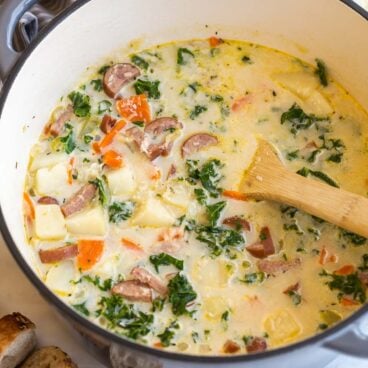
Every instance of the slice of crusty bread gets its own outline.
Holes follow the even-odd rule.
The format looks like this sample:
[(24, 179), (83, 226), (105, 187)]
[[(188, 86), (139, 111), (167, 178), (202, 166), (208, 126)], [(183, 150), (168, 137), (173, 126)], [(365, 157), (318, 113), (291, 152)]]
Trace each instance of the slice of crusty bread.
[(14, 313), (0, 318), (0, 368), (14, 368), (25, 359), (28, 354), (32, 351), (35, 346), (36, 342), (35, 325), (26, 317), (19, 313)]
[(30, 357), (19, 367), (21, 368), (78, 368), (77, 366), (71, 359), (67, 354), (57, 347), (50, 346), (41, 348), (32, 353)]

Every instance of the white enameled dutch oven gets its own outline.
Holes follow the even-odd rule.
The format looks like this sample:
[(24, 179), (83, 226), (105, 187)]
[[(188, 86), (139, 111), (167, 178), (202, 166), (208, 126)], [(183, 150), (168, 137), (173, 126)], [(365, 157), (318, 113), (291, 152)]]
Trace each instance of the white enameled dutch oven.
[(253, 41), (279, 49), (311, 62), (316, 57), (320, 57), (329, 65), (333, 78), (342, 83), (364, 107), (368, 110), (368, 14), (349, 0), (133, 0), (79, 0), (56, 19), (22, 55), (15, 53), (10, 46), (14, 27), (21, 14), (33, 4), (35, 0), (5, 0), (0, 7), (0, 78), (6, 79), (0, 100), (0, 225), (3, 236), (11, 252), (23, 271), (45, 298), (57, 308), (60, 314), (93, 342), (93, 350), (108, 363), (109, 355), (113, 355), (113, 367), (184, 367), (263, 367), (295, 368), (300, 367), (322, 367), (335, 356), (337, 351), (368, 358), (368, 337), (364, 335), (361, 328), (368, 316), (368, 305), (363, 306), (359, 311), (341, 323), (316, 336), (283, 348), (251, 355), (209, 357), (170, 353), (137, 344), (115, 335), (89, 322), (58, 299), (41, 281), (33, 271), (30, 262), (30, 250), (25, 240), (22, 216), (22, 192), (30, 148), (36, 141), (56, 101), (71, 89), (87, 66), (99, 63), (103, 57), (122, 47), (133, 39), (142, 38), (145, 46), (172, 40), (199, 38), (206, 38), (217, 32), (221, 37)]

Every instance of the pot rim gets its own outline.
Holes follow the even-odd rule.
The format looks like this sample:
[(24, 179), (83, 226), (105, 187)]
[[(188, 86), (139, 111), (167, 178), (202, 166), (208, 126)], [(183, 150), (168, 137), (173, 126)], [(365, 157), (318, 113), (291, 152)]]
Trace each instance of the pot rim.
[[(6, 245), (16, 262), (26, 276), (41, 294), (47, 300), (57, 307), (59, 311), (88, 330), (102, 337), (107, 340), (150, 355), (175, 361), (203, 363), (216, 363), (223, 364), (239, 362), (247, 362), (279, 356), (320, 342), (326, 338), (343, 330), (368, 312), (368, 304), (364, 305), (360, 309), (344, 320), (336, 325), (318, 334), (295, 343), (267, 351), (254, 354), (247, 354), (224, 356), (206, 356), (185, 354), (166, 351), (153, 348), (133, 341), (113, 333), (103, 328), (84, 317), (74, 310), (60, 299), (41, 281), (23, 257), (14, 241), (6, 224), (4, 215), (0, 204), (0, 231), (5, 241)], [(6, 79), (0, 94), (0, 121), (2, 113), (8, 94), (18, 74), (26, 60), (37, 47), (40, 42), (58, 25), (76, 10), (90, 2), (92, 0), (81, 0), (74, 3), (63, 11), (41, 30), (35, 41), (22, 53)], [(366, 20), (368, 21), (368, 12), (362, 8), (352, 0), (335, 0), (341, 2), (356, 12)]]

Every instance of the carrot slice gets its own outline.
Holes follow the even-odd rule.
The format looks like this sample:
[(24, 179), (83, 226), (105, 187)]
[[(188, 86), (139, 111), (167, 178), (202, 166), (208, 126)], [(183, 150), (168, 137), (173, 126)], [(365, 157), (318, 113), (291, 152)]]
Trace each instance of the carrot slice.
[(156, 342), (152, 345), (154, 345), (154, 347), (161, 349), (163, 348), (163, 344), (160, 342)]
[(216, 47), (223, 43), (224, 41), (220, 38), (213, 36), (209, 38), (209, 41), (210, 47)]
[(321, 265), (325, 265), (327, 262), (328, 252), (324, 246), (320, 252), (319, 262)]
[(116, 136), (119, 131), (125, 127), (126, 123), (124, 120), (119, 120), (114, 126), (108, 134), (106, 134), (102, 140), (99, 145), (100, 149), (101, 149), (109, 145), (113, 142), (114, 137)]
[(243, 193), (236, 191), (229, 190), (225, 190), (222, 192), (223, 196), (233, 199), (245, 201), (247, 200), (247, 196)]
[(344, 306), (355, 306), (361, 304), (357, 301), (349, 298), (343, 297), (342, 299), (341, 297), (340, 303)]
[(79, 268), (83, 271), (88, 270), (94, 266), (100, 259), (102, 255), (104, 247), (104, 240), (84, 240), (80, 239), (82, 240), (78, 240), (78, 249), (77, 264)]
[(124, 118), (132, 122), (137, 121), (142, 121), (145, 123), (151, 122), (150, 109), (146, 95), (142, 94), (140, 95), (136, 95), (126, 98), (121, 99), (116, 102), (116, 107), (119, 114)]
[(24, 192), (23, 195), (24, 205), (25, 209), (25, 213), (27, 217), (31, 220), (34, 220), (35, 218), (35, 211), (33, 202), (30, 196), (27, 192)]
[(346, 265), (345, 265), (339, 269), (334, 272), (334, 274), (339, 275), (347, 275), (351, 274), (355, 272), (355, 267), (352, 265), (348, 265), (350, 264)]
[(69, 161), (68, 167), (67, 170), (68, 184), (71, 185), (73, 181), (73, 166), (75, 161), (75, 157), (71, 157)]
[(123, 246), (124, 246), (132, 250), (137, 251), (143, 252), (143, 251), (142, 247), (138, 244), (134, 242), (133, 241), (126, 238), (122, 238), (121, 241)]
[(95, 152), (96, 153), (100, 154), (101, 153), (101, 149), (99, 144), (100, 143), (96, 141), (92, 143), (92, 147)]
[(122, 156), (115, 151), (114, 150), (110, 150), (106, 152), (103, 157), (103, 163), (109, 167), (113, 169), (117, 169), (121, 167), (123, 163)]
[(232, 111), (236, 112), (241, 110), (242, 109), (247, 105), (251, 103), (252, 99), (252, 95), (249, 94), (249, 95), (244, 96), (239, 98), (235, 100), (231, 107)]

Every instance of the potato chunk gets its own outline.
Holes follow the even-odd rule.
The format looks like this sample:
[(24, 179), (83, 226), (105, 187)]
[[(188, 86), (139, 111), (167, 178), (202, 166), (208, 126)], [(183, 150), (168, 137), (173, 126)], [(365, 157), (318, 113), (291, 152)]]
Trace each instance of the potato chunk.
[(136, 184), (132, 170), (129, 167), (125, 166), (120, 169), (111, 171), (106, 174), (108, 184), (110, 191), (112, 195), (119, 195), (128, 196), (132, 194), (136, 188)]
[(75, 279), (76, 275), (76, 269), (74, 264), (72, 261), (62, 262), (55, 265), (51, 267), (46, 276), (45, 284), (54, 292), (62, 296), (66, 296), (72, 293), (73, 289), (75, 288), (75, 284), (70, 281)]
[(148, 200), (142, 205), (138, 209), (136, 216), (132, 219), (134, 224), (137, 225), (149, 227), (168, 227), (174, 225), (175, 219), (164, 206), (161, 201), (155, 198), (148, 198)]
[(205, 298), (203, 299), (202, 310), (205, 316), (208, 320), (215, 321), (219, 321), (221, 318), (221, 316), (229, 307), (225, 299), (219, 296), (210, 296), (212, 297)]
[(54, 204), (48, 205), (37, 205), (35, 208), (35, 231), (37, 236), (41, 239), (59, 239), (63, 238), (66, 234), (65, 221), (64, 217), (59, 206)]
[(104, 212), (101, 206), (77, 213), (71, 216), (66, 219), (66, 226), (69, 233), (80, 235), (103, 236), (106, 232), (106, 222)]
[(36, 184), (36, 190), (38, 194), (42, 196), (45, 195), (62, 195), (65, 191), (65, 186), (67, 186), (67, 182), (68, 178), (67, 173), (67, 167), (65, 163), (60, 163), (50, 168), (42, 168), (37, 170), (35, 178)]
[(305, 101), (306, 110), (309, 112), (313, 113), (318, 116), (325, 116), (332, 113), (334, 111), (333, 110), (330, 104), (327, 100), (321, 93), (317, 91), (313, 91), (308, 97)]
[(30, 167), (30, 171), (34, 171), (39, 169), (42, 168), (51, 167), (55, 166), (60, 163), (64, 163), (68, 161), (68, 155), (64, 153), (43, 154), (37, 153), (37, 155), (32, 161)]
[(304, 99), (311, 95), (319, 85), (318, 79), (314, 75), (307, 72), (291, 72), (289, 73), (281, 73), (273, 75), (272, 78), (284, 88), (295, 94), (301, 98)]
[(169, 184), (166, 190), (163, 195), (163, 200), (168, 203), (172, 205), (183, 209), (187, 209), (192, 199), (191, 191), (189, 185), (185, 183), (181, 182), (174, 181)]
[(268, 334), (270, 339), (275, 346), (282, 345), (295, 339), (301, 332), (301, 328), (299, 324), (294, 317), (289, 311), (285, 309), (281, 309), (269, 315), (264, 321), (264, 329)]

